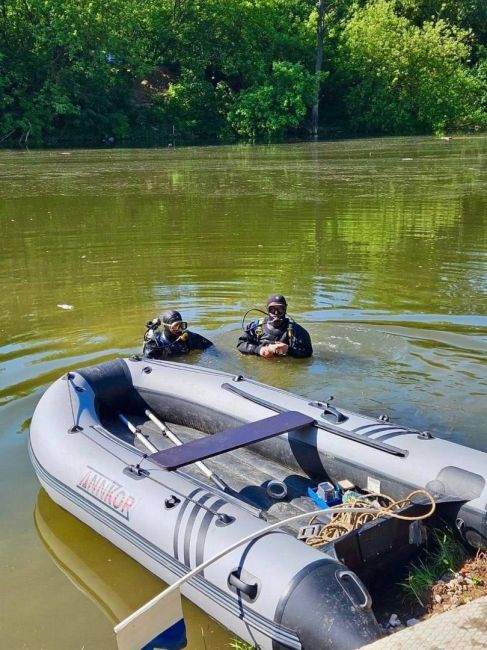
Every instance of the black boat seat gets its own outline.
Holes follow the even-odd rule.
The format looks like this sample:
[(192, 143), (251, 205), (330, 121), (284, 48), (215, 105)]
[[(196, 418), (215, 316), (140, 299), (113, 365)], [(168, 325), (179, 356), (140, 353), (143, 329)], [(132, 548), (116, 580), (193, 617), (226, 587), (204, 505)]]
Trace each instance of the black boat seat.
[(270, 417), (200, 438), (181, 445), (159, 451), (149, 456), (149, 458), (167, 470), (172, 470), (252, 444), (281, 434), (293, 430), (297, 430), (314, 424), (315, 420), (311, 417), (296, 411), (287, 411)]

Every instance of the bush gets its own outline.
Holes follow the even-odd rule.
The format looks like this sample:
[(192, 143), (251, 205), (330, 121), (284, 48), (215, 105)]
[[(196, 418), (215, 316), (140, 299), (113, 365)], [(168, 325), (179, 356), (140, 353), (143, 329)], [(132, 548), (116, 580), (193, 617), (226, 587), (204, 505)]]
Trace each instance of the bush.
[(277, 136), (282, 137), (288, 129), (299, 127), (312, 101), (314, 85), (314, 76), (305, 70), (300, 63), (293, 64), (288, 62), (274, 62), (271, 74), (266, 81), (242, 91), (237, 95), (228, 115), (228, 121), (237, 134), (252, 140), (263, 138), (269, 140)]

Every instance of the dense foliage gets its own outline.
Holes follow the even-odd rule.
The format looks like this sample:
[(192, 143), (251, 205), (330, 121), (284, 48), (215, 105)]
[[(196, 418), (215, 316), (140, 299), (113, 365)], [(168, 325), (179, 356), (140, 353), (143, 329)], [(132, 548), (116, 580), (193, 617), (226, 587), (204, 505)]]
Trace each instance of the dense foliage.
[(485, 93), (485, 82), (467, 66), (470, 54), (469, 33), (441, 19), (426, 21), (419, 27), (396, 14), (391, 3), (386, 0), (379, 0), (354, 14), (343, 28), (338, 49), (339, 69), (346, 81), (344, 97), (350, 122), (359, 129), (395, 133), (441, 132), (453, 128), (485, 126), (487, 117), (478, 98)]
[[(332, 3), (323, 0), (112, 0), (109, 4), (96, 0), (0, 0), (0, 141), (8, 147), (18, 143), (33, 145), (125, 143), (154, 144), (279, 139), (308, 136), (316, 83), (320, 84), (320, 133), (362, 133), (389, 134), (438, 133), (459, 129), (478, 130), (487, 127), (487, 3), (483, 0), (336, 0)], [(325, 8), (323, 71), (315, 73), (318, 3)]]

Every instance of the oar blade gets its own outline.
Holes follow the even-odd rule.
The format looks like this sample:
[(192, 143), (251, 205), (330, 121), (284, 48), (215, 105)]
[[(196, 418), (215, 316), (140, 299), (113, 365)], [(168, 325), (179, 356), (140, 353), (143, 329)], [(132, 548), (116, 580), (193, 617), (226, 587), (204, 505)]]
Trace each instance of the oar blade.
[(174, 590), (161, 598), (148, 604), (134, 615), (130, 616), (115, 627), (118, 650), (152, 650), (156, 648), (166, 650), (175, 650), (186, 647), (186, 633), (182, 609), (181, 596), (179, 590)]

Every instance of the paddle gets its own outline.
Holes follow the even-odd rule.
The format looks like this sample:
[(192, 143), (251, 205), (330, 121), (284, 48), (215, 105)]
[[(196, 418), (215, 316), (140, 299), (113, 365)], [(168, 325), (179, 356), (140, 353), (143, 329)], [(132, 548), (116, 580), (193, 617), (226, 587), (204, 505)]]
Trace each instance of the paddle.
[[(136, 619), (133, 615), (123, 621), (114, 628), (119, 650), (144, 650), (145, 648), (174, 647), (174, 641), (175, 637), (179, 640), (183, 638), (186, 640), (184, 619), (180, 591), (176, 590), (156, 602), (151, 601), (140, 609), (145, 609), (150, 603), (151, 609), (145, 615), (143, 620), (139, 619), (141, 610), (138, 610)], [(185, 647), (178, 644), (177, 647)]]
[(146, 438), (122, 413), (117, 413), (119, 418), (129, 429), (146, 448), (152, 453), (155, 453), (159, 450), (148, 440)]
[[(154, 424), (159, 427), (164, 434), (177, 446), (180, 446), (184, 444), (173, 432), (148, 409), (146, 409), (145, 413)], [(215, 483), (217, 487), (223, 491), (229, 490), (228, 485), (217, 475), (213, 472), (201, 461), (196, 461), (195, 464), (205, 475)]]

